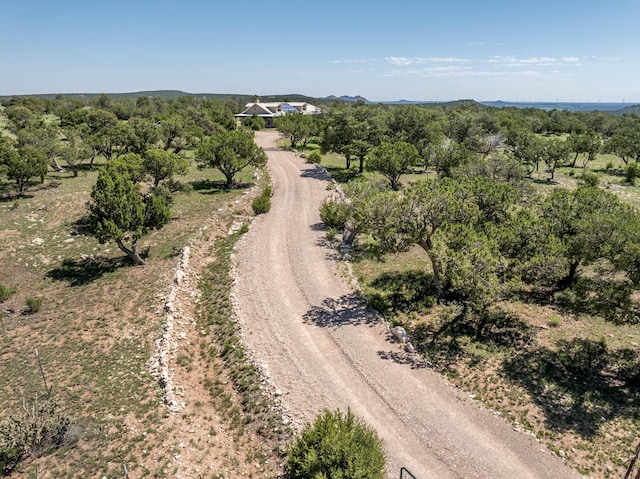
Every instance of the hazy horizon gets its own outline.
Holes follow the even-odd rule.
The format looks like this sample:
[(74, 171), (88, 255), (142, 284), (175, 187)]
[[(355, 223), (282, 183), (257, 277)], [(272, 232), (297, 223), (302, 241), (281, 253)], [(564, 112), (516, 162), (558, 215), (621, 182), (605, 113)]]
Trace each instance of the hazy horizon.
[(602, 2), (569, 0), (558, 2), (543, 0), (534, 5), (494, 0), (480, 3), (467, 0), (453, 0), (445, 5), (426, 0), (326, 2), (301, 6), (292, 0), (265, 2), (250, 0), (236, 4), (202, 0), (180, 3), (165, 0), (97, 3), (63, 0), (54, 3), (43, 0), (0, 0), (0, 17), (4, 20), (0, 35), (0, 53), (4, 63), (0, 79), (0, 95), (178, 90), (189, 92), (226, 92), (251, 95), (298, 93), (314, 97), (360, 95), (374, 101), (447, 101), (469, 98), (479, 101), (640, 103), (640, 47), (634, 22), (640, 17), (640, 4), (634, 1)]

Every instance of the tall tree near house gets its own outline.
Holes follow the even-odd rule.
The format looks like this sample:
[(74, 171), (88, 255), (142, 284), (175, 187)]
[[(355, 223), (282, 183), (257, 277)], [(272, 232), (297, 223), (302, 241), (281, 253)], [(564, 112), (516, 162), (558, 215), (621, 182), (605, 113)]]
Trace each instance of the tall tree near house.
[(433, 142), (438, 140), (442, 135), (442, 118), (440, 113), (414, 105), (399, 105), (388, 112), (385, 116), (389, 138), (394, 141), (403, 141), (412, 144), (419, 152), (426, 146)]
[(417, 182), (406, 189), (404, 195), (402, 213), (399, 219), (400, 223), (399, 231), (405, 238), (406, 244), (418, 244), (427, 254), (431, 263), (437, 289), (442, 293), (446, 286), (446, 281), (443, 275), (442, 266), (432, 253), (435, 245), (436, 235), (444, 226), (461, 223), (474, 223), (479, 214), (478, 206), (472, 201), (470, 192), (456, 181), (448, 178), (443, 178), (439, 180), (425, 180)]
[(181, 115), (173, 114), (160, 119), (160, 130), (161, 138), (164, 144), (164, 150), (169, 150), (172, 146), (176, 148), (174, 142), (179, 138), (183, 136), (186, 130), (186, 126), (184, 118)]
[(9, 180), (14, 180), (18, 186), (19, 194), (22, 195), (26, 184), (31, 178), (40, 177), (42, 181), (47, 173), (48, 168), (47, 157), (44, 150), (27, 145), (26, 146), (14, 149), (7, 149), (4, 153), (4, 157), (3, 161), (6, 168), (6, 173)]
[(617, 197), (611, 193), (592, 186), (583, 185), (572, 191), (560, 189), (554, 190), (543, 202), (541, 208), (542, 216), (548, 223), (548, 234), (556, 236), (562, 243), (563, 251), (568, 270), (564, 278), (558, 282), (558, 286), (564, 288), (574, 284), (578, 276), (580, 267), (606, 257), (611, 240), (614, 236), (618, 225), (619, 201)]
[(322, 134), (321, 147), (323, 153), (332, 152), (344, 155), (346, 163), (345, 166), (349, 171), (354, 153), (352, 142), (355, 135), (355, 120), (346, 106), (332, 109), (328, 114)]
[(108, 161), (113, 157), (115, 148), (122, 144), (123, 128), (118, 129), (118, 119), (113, 113), (100, 109), (93, 109), (88, 113), (86, 122), (87, 128), (84, 133), (85, 135), (83, 138), (87, 144), (93, 149), (94, 154), (91, 159), (90, 165), (92, 168), (94, 159), (98, 155), (103, 155)]
[(176, 174), (183, 175), (187, 173), (189, 163), (188, 160), (174, 153), (161, 149), (150, 149), (145, 152), (143, 164), (146, 172), (152, 177), (154, 186), (157, 187), (161, 181), (169, 180)]
[(142, 155), (148, 150), (156, 147), (160, 139), (160, 131), (158, 126), (150, 120), (142, 118), (134, 117), (129, 120), (126, 124), (128, 128), (123, 140), (125, 144), (125, 148), (126, 152)]
[(80, 132), (75, 128), (69, 128), (63, 131), (65, 138), (61, 141), (61, 145), (59, 149), (59, 155), (66, 163), (73, 173), (73, 177), (77, 177), (81, 163), (86, 159), (91, 158), (91, 149), (83, 140)]
[(574, 156), (570, 167), (575, 167), (578, 158), (581, 153), (585, 155), (583, 162), (583, 169), (589, 161), (593, 161), (602, 148), (602, 143), (598, 135), (592, 131), (584, 133), (578, 133), (572, 132), (567, 140), (570, 151), (574, 153)]
[(143, 193), (139, 184), (135, 183), (127, 168), (121, 164), (125, 160), (119, 159), (109, 163), (100, 168), (97, 181), (91, 192), (91, 200), (89, 204), (91, 232), (101, 244), (111, 241), (115, 241), (119, 248), (137, 265), (144, 265), (145, 261), (140, 255), (138, 249), (138, 241), (151, 230), (161, 228), (170, 220), (170, 211), (166, 196), (149, 193)]
[(455, 169), (467, 163), (472, 156), (474, 154), (462, 144), (443, 136), (439, 140), (432, 143), (426, 147), (425, 155), (427, 164), (433, 166), (439, 177), (451, 177)]
[(38, 126), (41, 122), (40, 116), (35, 113), (30, 109), (24, 106), (18, 105), (13, 105), (5, 108), (4, 112), (10, 122), (9, 125), (10, 129), (14, 132), (25, 128)]
[(419, 157), (418, 152), (414, 146), (405, 142), (401, 142), (391, 143), (385, 142), (370, 152), (367, 159), (367, 168), (380, 173), (388, 179), (391, 187), (394, 190), (398, 189), (400, 176), (408, 171), (410, 167), (414, 166), (418, 163)]
[(255, 144), (253, 138), (253, 132), (242, 129), (215, 134), (205, 139), (199, 146), (196, 152), (196, 160), (201, 168), (209, 167), (218, 169), (226, 178), (225, 188), (232, 188), (235, 176), (247, 166), (262, 167), (266, 164), (267, 158), (263, 149)]
[(604, 146), (604, 151), (615, 155), (621, 158), (624, 163), (628, 164), (630, 160), (635, 160), (636, 162), (640, 162), (640, 131), (634, 131), (629, 129), (621, 133), (617, 133), (607, 140)]
[(387, 130), (383, 115), (377, 107), (358, 102), (355, 106), (336, 108), (329, 113), (326, 120), (321, 145), (323, 152), (331, 151), (345, 156), (347, 170), (351, 165), (351, 160), (356, 157), (359, 162), (359, 173), (363, 172), (366, 155), (375, 147), (381, 143)]
[(363, 103), (357, 103), (352, 112), (355, 119), (355, 135), (352, 142), (353, 151), (359, 162), (358, 172), (363, 174), (365, 159), (369, 152), (383, 141), (386, 130), (386, 125), (381, 111), (376, 107), (368, 106)]
[(513, 128), (507, 131), (506, 142), (510, 148), (512, 155), (520, 161), (526, 169), (529, 177), (533, 174), (534, 171), (538, 171), (539, 163), (543, 161), (544, 153), (544, 140), (527, 130), (520, 128)]
[(550, 180), (554, 179), (556, 168), (567, 161), (570, 153), (570, 147), (567, 141), (559, 138), (551, 138), (543, 140), (542, 148), (542, 158), (546, 166), (546, 170), (550, 175)]
[(53, 169), (59, 172), (65, 171), (56, 159), (60, 152), (61, 142), (61, 129), (55, 124), (48, 124), (42, 123), (37, 126), (31, 126), (20, 129), (16, 133), (18, 146), (20, 147), (28, 145), (35, 148), (41, 149), (47, 157), (49, 162)]
[(275, 127), (281, 135), (289, 139), (293, 148), (297, 147), (301, 144), (304, 148), (311, 138), (319, 133), (316, 120), (310, 115), (305, 115), (301, 113), (287, 113), (286, 115), (276, 118)]

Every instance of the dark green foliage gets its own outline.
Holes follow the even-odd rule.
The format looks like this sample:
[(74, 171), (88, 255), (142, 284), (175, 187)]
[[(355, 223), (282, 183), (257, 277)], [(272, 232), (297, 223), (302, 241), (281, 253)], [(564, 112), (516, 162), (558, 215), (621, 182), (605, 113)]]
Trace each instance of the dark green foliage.
[(5, 286), (2, 284), (0, 284), (0, 303), (2, 303), (8, 300), (16, 291), (16, 287), (9, 287)]
[(290, 479), (383, 479), (385, 470), (385, 458), (381, 441), (373, 430), (365, 424), (350, 411), (345, 414), (338, 410), (333, 412), (326, 410), (312, 423), (306, 426), (301, 435), (287, 450), (287, 467)]
[(250, 117), (245, 118), (243, 125), (248, 128), (254, 131), (262, 130), (262, 129), (266, 128), (266, 123), (264, 118), (260, 117), (255, 113)]
[(319, 123), (313, 116), (300, 113), (289, 113), (276, 119), (275, 126), (279, 133), (290, 140), (292, 148), (296, 148), (299, 146), (306, 146), (310, 139), (320, 133)]
[(600, 179), (599, 181), (599, 176), (597, 174), (587, 170), (585, 171), (584, 171), (580, 179), (581, 179), (582, 183), (588, 186), (592, 187), (596, 187), (599, 185)]
[(3, 161), (6, 167), (6, 174), (8, 179), (16, 181), (20, 194), (24, 192), (24, 187), (29, 180), (35, 177), (43, 178), (47, 174), (48, 166), (47, 156), (44, 150), (30, 146), (26, 146), (18, 149), (5, 150)]
[(395, 142), (393, 143), (385, 142), (371, 151), (367, 157), (367, 169), (377, 171), (388, 179), (392, 190), (398, 189), (400, 176), (418, 163), (418, 152), (414, 146), (405, 142)]
[(37, 400), (32, 404), (23, 403), (21, 410), (9, 416), (7, 420), (0, 424), (0, 475), (9, 475), (21, 461), (29, 457), (39, 457), (56, 448), (69, 444), (74, 439), (70, 437), (69, 431), (71, 424), (71, 420), (61, 404), (54, 400)]
[(42, 297), (28, 297), (25, 302), (27, 308), (26, 312), (29, 314), (34, 314), (40, 311), (41, 307), (42, 307), (43, 299)]
[(183, 175), (187, 173), (189, 164), (188, 160), (174, 153), (161, 149), (151, 149), (146, 151), (144, 155), (143, 166), (146, 173), (150, 175), (153, 179), (154, 186), (158, 186), (160, 182), (172, 179), (173, 175)]
[(307, 157), (307, 163), (318, 164), (320, 164), (322, 160), (322, 155), (320, 151), (318, 150), (312, 150)]
[(632, 163), (627, 165), (626, 166), (624, 171), (625, 177), (625, 182), (631, 185), (635, 185), (636, 178), (640, 175), (640, 168), (638, 163)]
[(270, 210), (271, 206), (271, 202), (272, 190), (270, 186), (267, 186), (258, 197), (255, 198), (252, 203), (252, 208), (255, 215), (264, 214)]
[(267, 158), (264, 150), (256, 145), (253, 140), (253, 132), (242, 129), (218, 133), (207, 138), (201, 143), (196, 152), (196, 160), (201, 168), (209, 167), (218, 169), (226, 178), (226, 187), (230, 188), (233, 184), (235, 175), (248, 166), (262, 167), (266, 164)]
[[(100, 169), (97, 181), (91, 193), (91, 201), (89, 205), (90, 215), (90, 229), (99, 242), (115, 241), (120, 249), (126, 253), (136, 264), (144, 264), (144, 260), (139, 256), (137, 249), (137, 241), (153, 229), (160, 229), (170, 220), (169, 206), (166, 195), (152, 191), (147, 194), (142, 193), (138, 184), (133, 181), (137, 177), (140, 158), (132, 153), (130, 161), (123, 161), (124, 157), (108, 163)], [(131, 242), (131, 250), (124, 245), (125, 241)]]
[(349, 213), (348, 205), (344, 202), (333, 198), (327, 198), (322, 203), (320, 207), (320, 217), (323, 223), (329, 228), (334, 228), (340, 230), (344, 230)]

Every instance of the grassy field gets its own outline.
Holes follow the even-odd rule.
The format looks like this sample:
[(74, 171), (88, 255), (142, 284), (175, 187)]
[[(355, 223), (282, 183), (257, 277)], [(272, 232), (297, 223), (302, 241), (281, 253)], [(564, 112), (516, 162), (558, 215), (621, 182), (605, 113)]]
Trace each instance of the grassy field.
[[(407, 252), (376, 259), (354, 256), (353, 269), (368, 300), (393, 323), (403, 325), (413, 333), (413, 341), (432, 367), (445, 375), (483, 404), (511, 422), (514, 428), (535, 436), (557, 455), (586, 475), (602, 478), (622, 477), (640, 436), (640, 398), (635, 387), (611, 382), (613, 372), (632, 368), (640, 355), (640, 330), (636, 324), (616, 324), (604, 320), (595, 304), (611, 307), (611, 299), (594, 297), (592, 307), (578, 313), (558, 309), (549, 299), (511, 301), (500, 305), (506, 314), (483, 339), (479, 340), (463, 325), (456, 331), (439, 335), (435, 333), (454, 312), (449, 306), (439, 304), (429, 293), (430, 264), (423, 250), (417, 247)], [(640, 188), (623, 183), (623, 162), (617, 157), (601, 154), (587, 168), (597, 174), (601, 185), (629, 203), (640, 206)], [(546, 172), (535, 173), (530, 181), (538, 192), (544, 194), (555, 188), (576, 188), (583, 169), (563, 167), (557, 170), (554, 181), (550, 182)], [(322, 163), (340, 183), (356, 176), (356, 170), (346, 172), (344, 158), (334, 154), (323, 155)], [(426, 174), (417, 172), (401, 177), (404, 185)]]
[[(227, 378), (231, 371), (214, 355), (206, 361), (207, 351), (215, 351), (216, 337), (204, 336), (178, 350), (177, 374), (188, 369), (194, 374), (184, 378), (194, 395), (184, 399), (186, 411), (174, 416), (163, 405), (162, 391), (148, 364), (163, 327), (163, 300), (173, 280), (177, 252), (197, 238), (204, 245), (226, 235), (230, 225), (252, 214), (244, 193), (255, 183), (252, 170), (245, 170), (238, 179), (241, 186), (228, 191), (221, 188), (223, 177), (213, 170), (198, 170), (193, 163), (187, 176), (179, 178), (191, 191), (176, 194), (171, 221), (161, 231), (154, 231), (141, 241), (141, 249), (147, 249), (147, 266), (132, 267), (115, 244), (99, 244), (93, 237), (84, 235), (86, 204), (98, 171), (84, 168), (76, 179), (70, 173), (50, 173), (42, 184), (29, 184), (24, 197), (16, 197), (12, 184), (0, 183), (0, 285), (16, 286), (16, 293), (1, 306), (0, 371), (0, 409), (2, 417), (20, 410), (23, 399), (30, 403), (47, 393), (34, 351), (37, 347), (45, 378), (54, 398), (62, 402), (73, 423), (74, 444), (21, 466), (14, 477), (121, 477), (125, 463), (131, 477), (175, 477), (178, 471), (196, 478), (195, 470), (200, 464), (200, 477), (234, 477), (272, 470), (270, 443), (266, 441), (264, 450), (254, 435), (260, 424), (247, 426), (241, 400)], [(207, 368), (208, 380), (219, 385), (215, 392), (236, 408), (236, 425), (221, 413), (218, 401), (198, 381), (195, 366)], [(41, 310), (30, 314), (26, 305), (28, 298), (42, 298)], [(202, 256), (213, 265), (226, 259), (213, 249)], [(198, 298), (198, 290), (189, 293)]]

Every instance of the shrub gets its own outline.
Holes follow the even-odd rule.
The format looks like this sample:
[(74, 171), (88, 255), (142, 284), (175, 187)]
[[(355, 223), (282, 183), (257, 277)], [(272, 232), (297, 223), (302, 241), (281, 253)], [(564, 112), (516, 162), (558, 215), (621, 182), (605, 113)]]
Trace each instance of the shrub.
[(287, 450), (287, 467), (290, 479), (327, 478), (356, 479), (380, 479), (384, 478), (385, 458), (381, 441), (373, 429), (366, 425), (349, 410), (345, 415), (337, 409), (334, 413), (326, 409), (313, 423), (306, 426), (301, 435)]
[(328, 198), (323, 201), (320, 207), (320, 217), (323, 223), (329, 228), (334, 228), (338, 230), (344, 229), (349, 213), (348, 207), (345, 203), (334, 198)]
[(612, 161), (608, 161), (605, 167), (606, 170), (610, 170), (613, 169), (613, 163)]
[(262, 130), (262, 129), (266, 128), (266, 121), (261, 117), (254, 113), (251, 117), (245, 118), (243, 125), (248, 128), (254, 131)]
[(271, 202), (270, 198), (272, 195), (272, 188), (269, 186), (267, 186), (260, 195), (253, 200), (252, 204), (252, 208), (255, 215), (264, 214), (270, 211), (271, 206)]
[(597, 187), (600, 181), (600, 180), (597, 174), (591, 171), (584, 171), (580, 179), (585, 185), (593, 187)]
[(71, 421), (61, 404), (54, 400), (46, 400), (40, 401), (36, 399), (33, 404), (28, 404), (23, 400), (22, 410), (9, 416), (7, 420), (0, 424), (0, 475), (10, 474), (13, 469), (23, 460), (28, 457), (39, 457), (51, 450), (74, 442), (70, 432)]
[(625, 182), (634, 185), (637, 177), (640, 176), (640, 169), (637, 164), (631, 163), (632, 164), (628, 164), (625, 168)]
[(335, 228), (331, 227), (330, 227), (327, 229), (326, 236), (329, 241), (333, 241), (335, 240), (337, 235), (337, 231)]
[(548, 321), (548, 325), (551, 327), (558, 327), (562, 324), (562, 320), (559, 316), (555, 315), (553, 315), (549, 317)]
[(308, 156), (306, 160), (308, 164), (309, 163), (320, 164), (322, 160), (322, 155), (319, 150), (313, 150)]
[(16, 291), (16, 287), (7, 287), (1, 284), (0, 285), (0, 303), (2, 303), (8, 300)]
[(43, 302), (43, 298), (41, 297), (29, 297), (26, 299), (27, 313), (29, 314), (33, 314), (39, 312), (41, 308)]

